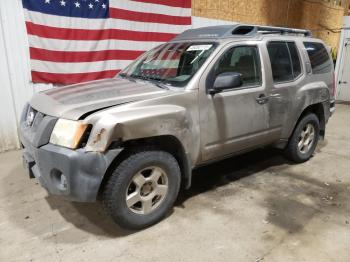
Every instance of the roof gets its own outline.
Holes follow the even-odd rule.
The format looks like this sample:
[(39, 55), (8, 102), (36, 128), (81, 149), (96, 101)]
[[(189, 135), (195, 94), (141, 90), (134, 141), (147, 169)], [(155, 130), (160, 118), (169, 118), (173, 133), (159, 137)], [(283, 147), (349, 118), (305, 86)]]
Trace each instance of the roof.
[(310, 37), (312, 36), (311, 31), (307, 30), (291, 28), (279, 27), (264, 26), (244, 24), (237, 24), (233, 25), (229, 25), (213, 26), (205, 27), (194, 29), (187, 30), (181, 34), (177, 35), (173, 40), (177, 40), (212, 39), (239, 38), (244, 37), (252, 37), (252, 38), (268, 34), (291, 35), (297, 36)]

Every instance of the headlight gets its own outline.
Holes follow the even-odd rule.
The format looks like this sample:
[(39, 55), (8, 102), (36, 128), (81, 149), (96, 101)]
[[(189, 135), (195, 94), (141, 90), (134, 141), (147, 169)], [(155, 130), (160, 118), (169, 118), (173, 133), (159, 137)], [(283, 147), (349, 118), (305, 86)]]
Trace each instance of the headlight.
[(51, 135), (50, 139), (50, 143), (62, 146), (73, 149), (75, 149), (78, 147), (81, 140), (89, 125), (78, 121), (75, 121), (63, 119), (59, 119), (56, 123)]

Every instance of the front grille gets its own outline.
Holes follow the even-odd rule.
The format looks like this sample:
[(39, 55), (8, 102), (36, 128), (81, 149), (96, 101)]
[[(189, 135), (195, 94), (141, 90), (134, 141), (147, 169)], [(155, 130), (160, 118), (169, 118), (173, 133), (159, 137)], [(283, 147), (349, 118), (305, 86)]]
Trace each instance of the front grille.
[(21, 130), (21, 136), (23, 137), (35, 147), (39, 147), (48, 143), (52, 131), (57, 120), (57, 118), (46, 115), (40, 112), (29, 106), (28, 105), (27, 111), (22, 119), (20, 126)]

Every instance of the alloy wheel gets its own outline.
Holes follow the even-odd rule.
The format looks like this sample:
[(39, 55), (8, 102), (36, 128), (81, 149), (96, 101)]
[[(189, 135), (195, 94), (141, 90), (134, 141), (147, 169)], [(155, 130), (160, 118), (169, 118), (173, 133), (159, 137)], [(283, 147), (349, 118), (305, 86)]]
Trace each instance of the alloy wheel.
[(298, 144), (298, 148), (301, 153), (304, 154), (308, 153), (311, 148), (312, 148), (315, 138), (315, 130), (314, 126), (310, 123), (308, 123), (303, 129), (300, 135)]
[(127, 189), (126, 196), (126, 202), (127, 206), (132, 212), (145, 215), (150, 213), (153, 211), (162, 203), (166, 196), (168, 191), (168, 177), (166, 173), (161, 167), (152, 166), (143, 169), (134, 175)]

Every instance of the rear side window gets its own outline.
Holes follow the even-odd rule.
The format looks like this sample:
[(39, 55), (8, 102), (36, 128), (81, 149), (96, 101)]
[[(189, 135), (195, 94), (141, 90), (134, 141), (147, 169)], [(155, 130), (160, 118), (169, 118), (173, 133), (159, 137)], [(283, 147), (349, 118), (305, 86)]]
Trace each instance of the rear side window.
[(326, 49), (322, 43), (310, 42), (304, 42), (304, 45), (307, 51), (311, 64), (313, 74), (320, 74), (327, 73), (331, 71), (333, 65), (328, 53)]
[(273, 78), (274, 82), (283, 82), (290, 81), (298, 77), (301, 73), (301, 67), (300, 60), (296, 46), (294, 42), (270, 42), (267, 46), (270, 59)]

